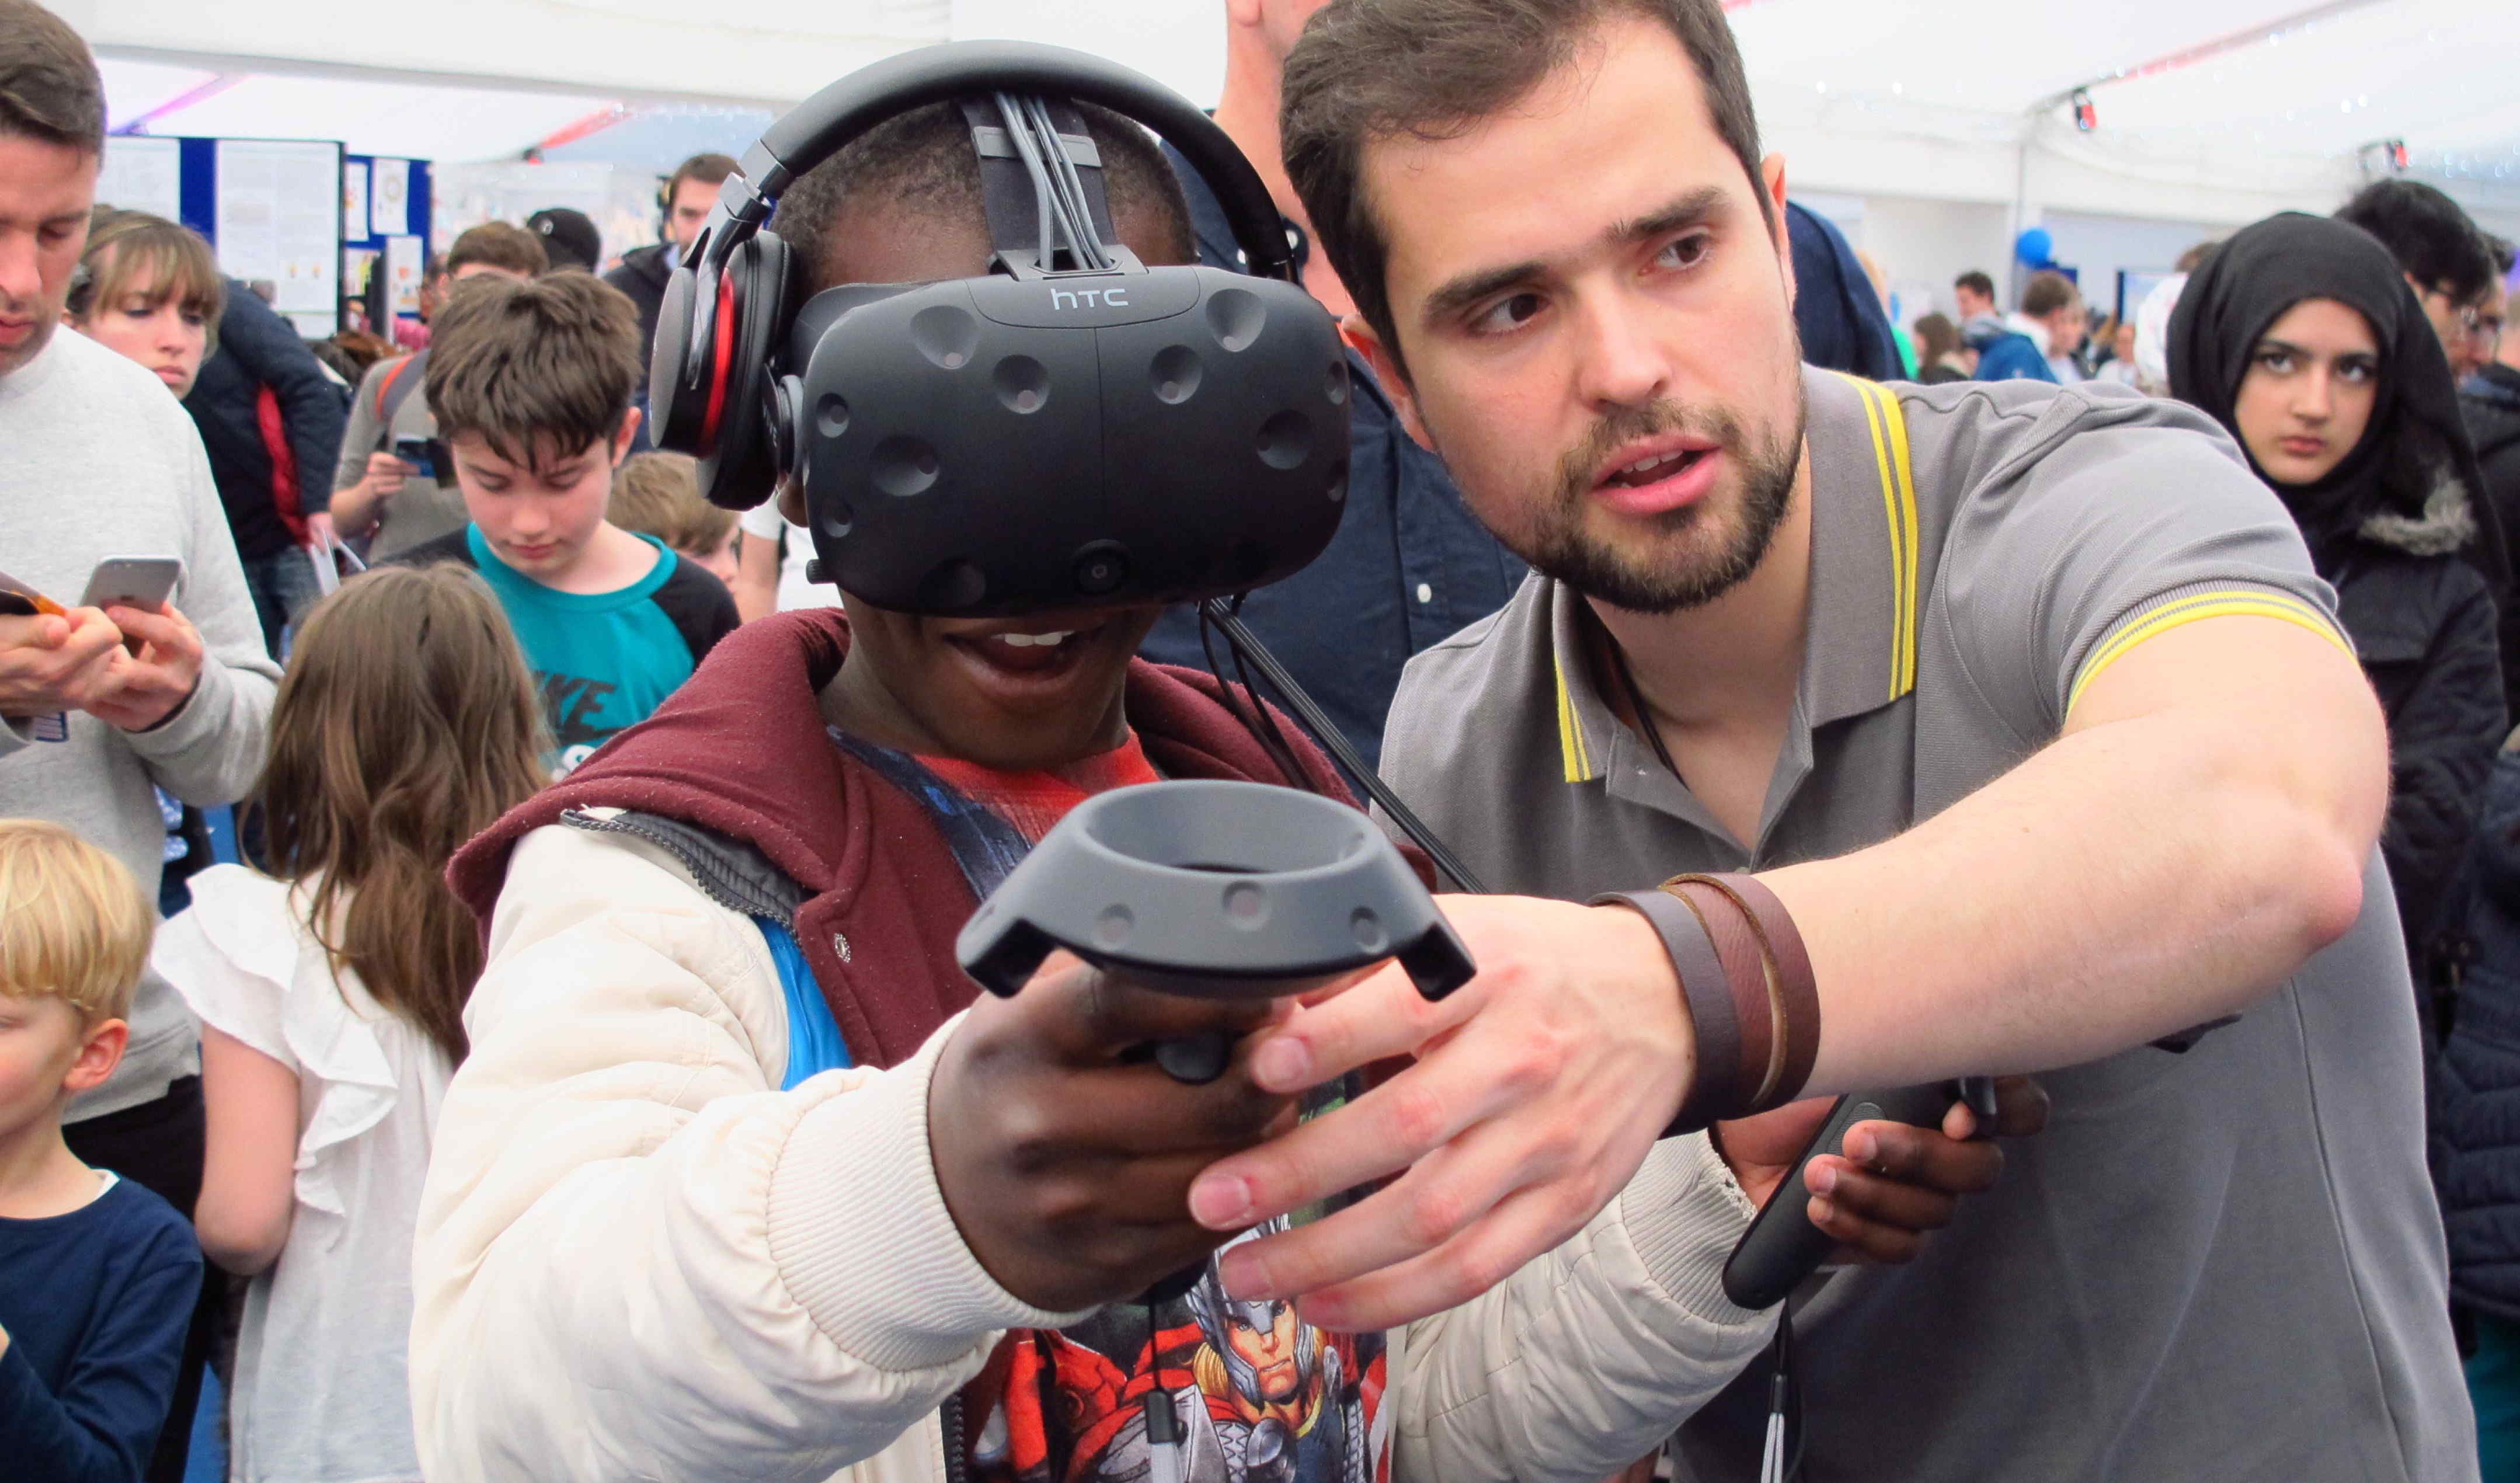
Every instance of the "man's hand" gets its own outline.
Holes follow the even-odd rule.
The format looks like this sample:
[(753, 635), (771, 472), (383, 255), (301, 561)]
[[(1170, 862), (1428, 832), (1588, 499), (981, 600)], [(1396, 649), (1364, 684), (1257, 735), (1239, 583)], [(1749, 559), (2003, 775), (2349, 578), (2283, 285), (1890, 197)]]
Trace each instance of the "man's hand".
[(107, 614), (96, 607), (78, 607), (63, 615), (0, 616), (0, 716), (22, 718), (87, 708), (91, 697), (114, 685), (117, 664), (125, 659), (122, 632)]
[[(1849, 1128), (1839, 1153), (1817, 1154), (1806, 1168), (1810, 1221), (1841, 1243), (1834, 1260), (1897, 1264), (1914, 1259), (1927, 1233), (1949, 1226), (1960, 1196), (1991, 1190), (2002, 1167), (2002, 1154), (1992, 1141), (1978, 1139), (1978, 1120), (1966, 1103), (1955, 1102), (1938, 1130), (1885, 1121), (1864, 1121)], [(1819, 1097), (1756, 1117), (1719, 1124), (1713, 1131), (1718, 1150), (1753, 1203), (1765, 1207), (1836, 1101)], [(2025, 1076), (1999, 1079), (1996, 1136), (2019, 1137), (2039, 1133), (2047, 1124), (2049, 1103), (2042, 1087)]]
[(190, 697), (198, 683), (204, 652), (199, 633), (169, 602), (153, 610), (117, 606), (109, 609), (107, 614), (135, 647), (116, 667), (112, 687), (90, 698), (85, 707), (92, 714), (125, 731), (142, 732), (161, 723)]
[(319, 553), (329, 553), (339, 541), (335, 521), (330, 512), (317, 512), (303, 517), (310, 548)]
[(1393, 1174), (1393, 1184), (1329, 1218), (1234, 1249), (1223, 1266), (1227, 1288), (1239, 1297), (1302, 1295), (1305, 1317), (1328, 1327), (1379, 1329), (1460, 1304), (1573, 1234), (1626, 1185), (1677, 1109), (1693, 1068), (1691, 1034), (1674, 973), (1652, 927), (1636, 912), (1525, 898), (1446, 897), (1442, 907), (1482, 972), (1441, 1003), (1427, 1004), (1395, 966), (1304, 1009), (1250, 1049), (1254, 1079), (1269, 1092), (1293, 1093), (1376, 1060), (1410, 1056), (1416, 1062), (1351, 1103), (1204, 1172), (1192, 1191), (1192, 1208), (1210, 1229), (1226, 1233)]
[(1200, 1169), (1293, 1123), (1295, 1099), (1259, 1091), (1249, 1078), (1247, 1040), (1224, 1075), (1202, 1087), (1180, 1084), (1145, 1056), (1153, 1042), (1221, 1028), (1241, 1036), (1276, 1017), (1269, 1004), (1196, 1001), (1154, 993), (1090, 968), (1061, 952), (1011, 1001), (983, 995), (942, 1053), (928, 1091), (929, 1135), (935, 1170), (947, 1206), (976, 1259), (1009, 1292), (1037, 1307), (1065, 1312), (1131, 1297), (1210, 1252), (1231, 1234), (1204, 1229), (1189, 1216), (1187, 1189)]

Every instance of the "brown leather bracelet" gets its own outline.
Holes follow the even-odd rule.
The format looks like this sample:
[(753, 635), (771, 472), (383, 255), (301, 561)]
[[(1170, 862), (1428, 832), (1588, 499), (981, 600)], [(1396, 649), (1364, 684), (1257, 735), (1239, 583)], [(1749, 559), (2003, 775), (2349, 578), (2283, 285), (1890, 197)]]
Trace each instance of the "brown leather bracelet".
[(1771, 966), (1755, 923), (1734, 896), (1702, 877), (1684, 876), (1665, 882), (1661, 889), (1689, 904), (1703, 921), (1723, 962), (1740, 1028), (1739, 1099), (1725, 1114), (1737, 1117), (1770, 1105), (1764, 1095), (1779, 1077), (1783, 1046)]
[(1763, 1110), (1798, 1099), (1815, 1065), (1821, 1034), (1821, 1013), (1814, 971), (1797, 926), (1779, 899), (1762, 882), (1746, 873), (1682, 877), (1714, 886), (1735, 902), (1758, 935), (1766, 963), (1773, 975), (1776, 1034), (1780, 1044), (1774, 1080), (1763, 1085), (1755, 1101)]
[(1700, 915), (1685, 901), (1658, 889), (1605, 894), (1592, 899), (1592, 906), (1622, 905), (1638, 912), (1654, 927), (1679, 978), (1683, 1004), (1692, 1024), (1693, 1074), (1678, 1111), (1661, 1136), (1667, 1138), (1701, 1130), (1742, 1104), (1747, 1091), (1740, 1084), (1739, 1027), (1725, 968)]

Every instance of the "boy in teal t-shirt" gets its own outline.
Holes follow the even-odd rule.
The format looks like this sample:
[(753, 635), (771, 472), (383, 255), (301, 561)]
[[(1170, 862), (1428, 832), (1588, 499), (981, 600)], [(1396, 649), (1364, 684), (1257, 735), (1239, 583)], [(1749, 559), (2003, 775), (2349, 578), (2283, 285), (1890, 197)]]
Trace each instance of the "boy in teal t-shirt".
[(527, 282), (484, 281), (463, 287), (434, 324), (426, 389), (472, 518), (467, 528), (414, 548), (396, 560), (412, 565), (452, 560), (478, 570), (496, 594), (542, 687), (560, 775), (571, 770), (613, 735), (650, 715), (739, 620), (731, 596), (719, 580), (652, 538), (623, 530), (605, 519), (612, 479), (637, 430), (638, 322), (628, 298), (587, 274), (561, 274)]

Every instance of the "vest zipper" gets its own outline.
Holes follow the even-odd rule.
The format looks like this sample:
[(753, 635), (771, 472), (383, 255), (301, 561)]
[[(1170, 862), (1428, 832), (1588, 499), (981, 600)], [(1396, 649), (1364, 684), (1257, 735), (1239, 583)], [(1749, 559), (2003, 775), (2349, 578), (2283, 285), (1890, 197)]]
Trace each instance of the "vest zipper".
[(668, 835), (625, 820), (600, 818), (579, 807), (563, 811), (560, 821), (566, 826), (588, 831), (630, 835), (663, 850), (685, 866), (703, 894), (714, 903), (741, 916), (770, 918), (792, 934), (796, 928), (792, 910), (758, 910), (764, 903), (741, 896), (731, 886), (723, 870), (716, 863), (686, 848), (682, 842)]
[(958, 1392), (947, 1398), (939, 1409), (944, 1438), (946, 1476), (950, 1483), (966, 1483), (966, 1420), (962, 1395)]

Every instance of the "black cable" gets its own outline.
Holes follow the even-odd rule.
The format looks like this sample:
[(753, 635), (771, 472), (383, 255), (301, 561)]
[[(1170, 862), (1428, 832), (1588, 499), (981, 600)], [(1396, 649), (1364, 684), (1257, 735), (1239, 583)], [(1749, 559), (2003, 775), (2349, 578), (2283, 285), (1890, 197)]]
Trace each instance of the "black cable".
[[(1278, 756), (1289, 763), (1295, 763), (1294, 752), (1278, 724), (1275, 710), (1260, 696), (1250, 677), (1242, 652), (1237, 648), (1233, 651), (1237, 675), (1255, 711), (1266, 728), (1267, 741)], [(1238, 595), (1229, 610), (1238, 621), (1238, 611), (1242, 599)], [(1287, 774), (1290, 782), (1301, 782), (1301, 771), (1299, 764)]]
[(1069, 178), (1050, 162), (1053, 157), (1072, 171), (1054, 124), (1049, 123), (1047, 109), (1036, 97), (999, 93), (994, 98), (1006, 123), (1011, 144), (1035, 183), (1036, 209), (1042, 213), (1042, 272), (1058, 271), (1051, 229), (1054, 223), (1069, 245), (1071, 266), (1082, 270), (1100, 259), (1099, 251), (1088, 249), (1089, 236), (1076, 218), (1083, 202), (1068, 196)]
[(1038, 269), (1046, 274), (1055, 270), (1054, 219), (1048, 172), (1037, 157), (1025, 126), (1025, 117), (1020, 101), (1013, 94), (999, 92), (992, 97), (1005, 124), (1011, 146), (1026, 167), (1034, 187), (1036, 215), (1039, 231)]
[(1619, 682), (1636, 713), (1637, 722), (1664, 769), (1677, 779), (1682, 776), (1649, 710), (1647, 702), (1637, 685), (1625, 654), (1616, 643), (1612, 642), (1607, 647)]
[(1160, 1326), (1157, 1304), (1147, 1303), (1148, 1342), (1148, 1370), (1154, 1382), (1141, 1402), (1149, 1458), (1149, 1472), (1156, 1480), (1177, 1479), (1181, 1476), (1176, 1465), (1184, 1438), (1172, 1398), (1172, 1393), (1163, 1383), (1160, 1357)]
[(1081, 228), (1079, 266), (1107, 272), (1114, 266), (1104, 250), (1098, 225), (1094, 222), (1087, 193), (1076, 165), (1044, 100), (1031, 96), (1025, 103), (1035, 121), (1056, 187), (1063, 193), (1069, 216)]
[(1064, 148), (1057, 139), (1055, 126), (1046, 124), (1047, 112), (1038, 98), (1027, 96), (1019, 100), (1024, 112), (1024, 128), (1032, 151), (1050, 186), (1052, 207), (1069, 247), (1069, 268), (1081, 272), (1092, 264), (1078, 211), (1079, 202), (1069, 194), (1068, 183), (1059, 166), (1064, 157)]
[[(1234, 682), (1228, 679), (1213, 648), (1211, 616), (1203, 603), (1198, 609), (1200, 642), (1211, 675), (1216, 679), (1230, 714), (1263, 746), (1290, 786), (1301, 786), (1303, 770), (1268, 716), (1267, 708), (1245, 676), (1242, 681), (1244, 697), (1237, 698)], [(1238, 671), (1241, 656), (1236, 655)]]
[(1466, 893), (1487, 894), (1487, 887), (1358, 756), (1344, 736), (1251, 631), (1218, 600), (1210, 599), (1198, 605), (1203, 623), (1213, 621), (1231, 648), (1256, 667), (1335, 761), (1429, 858)]

